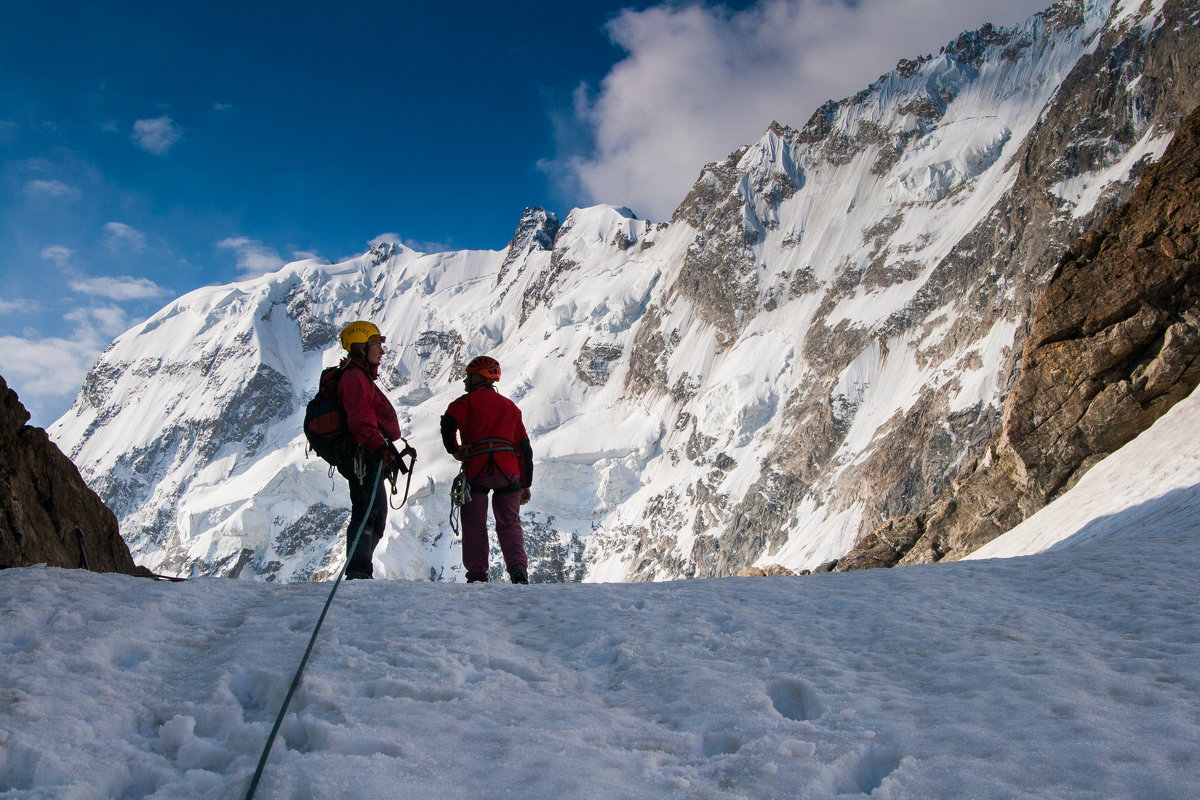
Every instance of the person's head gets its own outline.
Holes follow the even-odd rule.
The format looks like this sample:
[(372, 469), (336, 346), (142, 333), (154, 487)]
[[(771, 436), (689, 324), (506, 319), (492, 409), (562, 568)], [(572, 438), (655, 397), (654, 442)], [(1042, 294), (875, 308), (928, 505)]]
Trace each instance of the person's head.
[(478, 356), (470, 361), (465, 370), (464, 380), (467, 390), (485, 384), (490, 386), (500, 379), (501, 371), (499, 363), (493, 358), (486, 356)]
[(340, 338), (341, 344), (351, 359), (360, 359), (374, 365), (378, 365), (383, 355), (386, 338), (373, 323), (366, 321), (354, 321), (341, 330)]

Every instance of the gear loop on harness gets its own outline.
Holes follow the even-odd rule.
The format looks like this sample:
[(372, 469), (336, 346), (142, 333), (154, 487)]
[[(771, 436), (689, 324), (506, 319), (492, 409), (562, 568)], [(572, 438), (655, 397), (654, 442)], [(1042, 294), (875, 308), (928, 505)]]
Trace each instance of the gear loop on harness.
[(467, 446), (468, 458), (488, 454), (492, 454), (500, 452), (510, 452), (516, 454), (520, 454), (514, 443), (501, 437), (488, 437), (476, 441)]

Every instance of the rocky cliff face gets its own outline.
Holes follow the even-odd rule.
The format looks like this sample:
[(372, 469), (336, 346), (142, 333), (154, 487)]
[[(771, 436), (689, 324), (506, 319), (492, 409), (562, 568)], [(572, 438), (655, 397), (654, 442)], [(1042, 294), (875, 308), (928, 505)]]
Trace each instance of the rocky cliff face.
[(1020, 376), (1006, 403), (1002, 429), (981, 458), (927, 507), (881, 525), (836, 564), (839, 570), (958, 559), (1011, 528), (1071, 487), (1087, 469), (1134, 438), (1200, 383), (1200, 112), (1198, 108), (1183, 122), (1161, 161), (1147, 169), (1130, 201), (1109, 217), (1101, 228), (1082, 237), (1063, 255), (1042, 297), (1022, 354)]
[[(1200, 35), (1196, 2), (1167, 2), (1138, 10), (1063, 2), (1018, 29), (967, 32), (936, 57), (907, 62), (855, 97), (823, 105), (800, 131), (774, 124), (764, 141), (708, 168), (672, 220), (699, 230), (672, 285), (671, 314), (647, 315), (636, 339), (629, 385), (696, 397), (707, 376), (670, 366), (684, 360), (670, 342), (687, 305), (712, 326), (716, 351), (738, 350), (738, 339), (758, 334), (767, 315), (790, 311), (799, 340), (794, 357), (785, 345), (776, 352), (801, 368), (779, 405), (774, 445), (759, 462), (756, 479), (738, 502), (722, 489), (731, 476), (719, 468), (687, 488), (683, 499), (665, 493), (662, 507), (699, 506), (694, 537), (680, 537), (670, 546), (683, 570), (699, 576), (730, 574), (749, 562), (813, 565), (846, 549), (884, 520), (925, 504), (982, 451), (1001, 426), (1001, 404), (1013, 385), (1030, 312), (1060, 254), (1077, 235), (1095, 226), (1122, 200), (1185, 112), (1199, 103)], [(732, 448), (728, 419), (691, 413), (685, 456), (698, 464), (713, 463)], [(661, 575), (662, 533), (630, 531), (642, 578)], [(1039, 92), (1046, 98), (1035, 120), (1001, 110)], [(827, 532), (799, 548), (797, 530), (829, 531), (839, 517), (847, 522), (842, 536)], [(1070, 37), (1087, 43), (1087, 50), (1068, 57)], [(978, 103), (990, 110), (968, 118), (961, 111)], [(931, 219), (932, 210), (958, 220)]]
[(139, 574), (125, 543), (120, 537), (116, 517), (86, 485), (74, 465), (49, 439), (44, 430), (26, 425), (30, 416), (15, 394), (0, 376), (0, 568), (28, 566), (38, 564), (68, 568), (86, 568), (94, 571)]

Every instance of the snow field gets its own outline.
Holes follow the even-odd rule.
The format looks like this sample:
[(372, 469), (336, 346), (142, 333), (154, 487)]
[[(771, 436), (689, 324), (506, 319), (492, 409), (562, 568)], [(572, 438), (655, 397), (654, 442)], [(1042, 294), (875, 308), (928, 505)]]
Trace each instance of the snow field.
[[(1028, 556), (797, 578), (722, 579), (654, 584), (472, 585), (400, 581), (343, 583), (269, 760), (258, 797), (779, 798), (869, 795), (875, 798), (1133, 797), (1162, 800), (1190, 797), (1200, 781), (1200, 615), (1195, 578), (1200, 565), (1199, 393), (1094, 469), (1063, 497), (990, 546), (993, 553)], [(273, 584), (215, 579), (170, 583), (33, 566), (0, 573), (0, 798), (242, 798), (330, 584)]]
[[(877, 798), (1186, 797), (1200, 776), (1194, 745), (1200, 733), (1200, 621), (1193, 578), (1200, 566), (1200, 541), (1195, 528), (1161, 535), (1145, 530), (1030, 557), (790, 579), (730, 579), (638, 585), (487, 585), (355, 582), (341, 586), (258, 790), (263, 797), (640, 797), (759, 798), (870, 795)], [(43, 567), (0, 572), (0, 684), (0, 798), (241, 797), (330, 585), (272, 585), (209, 578), (178, 585)]]

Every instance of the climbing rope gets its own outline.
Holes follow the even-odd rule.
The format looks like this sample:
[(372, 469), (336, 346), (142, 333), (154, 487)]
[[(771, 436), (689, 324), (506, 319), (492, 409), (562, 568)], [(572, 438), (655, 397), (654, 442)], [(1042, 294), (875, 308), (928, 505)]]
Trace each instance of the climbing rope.
[(451, 528), (456, 537), (460, 536), (461, 526), (461, 508), (470, 502), (471, 498), (470, 489), (465, 474), (465, 464), (451, 484), (450, 499), (450, 516), (449, 520)]
[[(246, 800), (253, 798), (265, 767), (270, 752), (292, 698), (301, 680), (303, 672), (311, 653), (327, 612), (349, 564), (349, 557), (341, 569), (321, 612), (300, 663), (269, 735), (262, 754), (246, 795)], [(354, 553), (370, 514), (365, 514), (362, 522), (347, 552)], [(371, 496), (366, 508), (372, 508), (383, 472), (381, 463), (376, 475)]]

